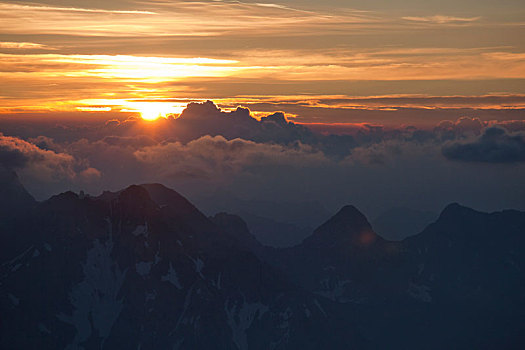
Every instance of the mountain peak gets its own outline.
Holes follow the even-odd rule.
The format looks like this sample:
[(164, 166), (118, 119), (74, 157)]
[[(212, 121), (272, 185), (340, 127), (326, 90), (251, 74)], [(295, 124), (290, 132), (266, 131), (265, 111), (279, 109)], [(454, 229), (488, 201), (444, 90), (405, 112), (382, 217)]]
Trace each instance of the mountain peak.
[(176, 191), (165, 186), (161, 184), (155, 183), (150, 184), (143, 184), (139, 186), (146, 191), (149, 195), (149, 196), (158, 206), (163, 207), (168, 206), (182, 214), (188, 214), (197, 212), (198, 210), (194, 205), (183, 196)]
[(334, 228), (341, 230), (341, 229), (348, 232), (367, 230), (372, 230), (371, 226), (364, 214), (361, 213), (355, 206), (351, 205), (345, 205), (333, 216), (316, 230), (317, 231), (321, 230), (322, 231), (330, 230)]
[(443, 209), (443, 210), (440, 215), (438, 220), (448, 219), (455, 218), (459, 218), (466, 215), (478, 212), (476, 210), (463, 206), (456, 202), (449, 204)]
[(148, 193), (143, 187), (136, 185), (131, 185), (119, 193), (119, 197), (117, 197), (121, 200), (125, 200), (130, 199), (136, 202), (137, 201), (150, 201), (151, 199)]
[(36, 203), (35, 199), (29, 194), (20, 181), (15, 171), (4, 168), (0, 166), (0, 212), (3, 214), (7, 214), (26, 209), (32, 206)]
[(166, 210), (170, 212), (171, 215), (182, 219), (191, 227), (198, 230), (210, 232), (215, 232), (215, 227), (207, 217), (201, 212), (187, 199), (176, 191), (158, 183), (154, 183), (152, 184), (144, 184), (140, 185), (149, 195), (152, 201), (156, 203), (162, 210)]
[(355, 225), (362, 226), (366, 226), (370, 227), (370, 225), (364, 214), (359, 211), (355, 206), (351, 205), (346, 205), (341, 208), (331, 220), (341, 220), (348, 221)]
[(363, 246), (367, 246), (373, 243), (379, 238), (372, 228), (366, 217), (353, 205), (346, 205), (339, 210), (336, 214), (314, 231), (313, 235), (305, 239), (305, 244), (321, 244), (336, 245), (342, 243), (349, 243), (353, 245)]
[(115, 200), (114, 205), (118, 203), (122, 211), (131, 217), (136, 217), (141, 218), (150, 215), (154, 212), (158, 210), (158, 205), (153, 201), (148, 192), (143, 187), (136, 185), (132, 185), (119, 192), (118, 191), (118, 196)]

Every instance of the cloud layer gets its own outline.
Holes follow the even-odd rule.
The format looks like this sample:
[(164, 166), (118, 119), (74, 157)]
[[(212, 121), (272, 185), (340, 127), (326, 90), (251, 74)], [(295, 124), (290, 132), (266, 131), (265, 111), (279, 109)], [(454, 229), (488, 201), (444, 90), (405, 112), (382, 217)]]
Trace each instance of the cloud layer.
[(40, 185), (53, 183), (56, 184), (68, 184), (72, 181), (76, 181), (82, 183), (95, 180), (100, 177), (100, 172), (96, 169), (88, 166), (89, 162), (76, 159), (72, 154), (43, 149), (35, 144), (16, 137), (5, 136), (0, 133), (0, 166), (9, 169), (19, 171), (29, 181), (35, 184)]
[(449, 202), (456, 201), (489, 210), (505, 207), (525, 208), (525, 189), (521, 180), (525, 173), (523, 150), (524, 121), (487, 121), (465, 117), (452, 121), (443, 121), (432, 127), (420, 128), (405, 126), (392, 127), (366, 124), (343, 124), (312, 128), (289, 121), (281, 111), (256, 118), (244, 107), (225, 112), (211, 102), (190, 104), (179, 117), (147, 122), (140, 119), (114, 120), (90, 119), (50, 121), (33, 119), (29, 122), (0, 120), (0, 128), (12, 136), (2, 136), (0, 150), (2, 165), (20, 170), (21, 178), (35, 195), (41, 199), (55, 192), (68, 189), (83, 190), (95, 194), (107, 189), (115, 190), (132, 183), (160, 182), (173, 187), (206, 207), (219, 209), (218, 204), (226, 198), (291, 202), (318, 200), (331, 209), (347, 203), (354, 203), (371, 213), (396, 206), (421, 207), (427, 210), (438, 210)]
[(474, 140), (465, 142), (454, 142), (443, 147), (443, 155), (449, 159), (458, 161), (473, 162), (500, 163), (506, 163), (525, 162), (525, 133), (510, 133), (505, 129), (498, 127), (485, 128), (482, 135)]

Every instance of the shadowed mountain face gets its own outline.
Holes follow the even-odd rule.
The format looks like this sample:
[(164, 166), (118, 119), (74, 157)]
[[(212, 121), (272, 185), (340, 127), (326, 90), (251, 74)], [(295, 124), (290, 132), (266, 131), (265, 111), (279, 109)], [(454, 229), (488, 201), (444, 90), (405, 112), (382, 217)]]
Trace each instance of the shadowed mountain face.
[(20, 182), (17, 175), (14, 171), (7, 169), (0, 165), (0, 257), (0, 261), (5, 261), (13, 251), (18, 251), (27, 246), (32, 239), (24, 235), (20, 235), (18, 231), (19, 222), (23, 222), (28, 213), (36, 204), (35, 200), (26, 190)]
[(16, 173), (13, 171), (0, 166), (0, 218), (9, 216), (25, 210), (31, 207), (36, 203), (34, 199), (26, 190), (20, 182)]
[(300, 245), (286, 250), (277, 250), (269, 254), (275, 265), (288, 272), (290, 278), (314, 293), (340, 303), (342, 309), (357, 316), (360, 329), (371, 343), (378, 348), (425, 349), (458, 348), (492, 349), (496, 348), (519, 349), (525, 344), (525, 302), (523, 298), (525, 292), (525, 213), (511, 210), (489, 214), (475, 211), (457, 204), (450, 204), (441, 214), (437, 221), (420, 233), (401, 242), (385, 241), (374, 233), (365, 217), (355, 207), (347, 206), (320, 227)]
[(314, 231), (313, 235), (307, 238), (303, 241), (303, 245), (315, 249), (322, 248), (343, 249), (358, 249), (367, 248), (369, 249), (377, 244), (381, 244), (383, 241), (373, 230), (365, 216), (354, 206), (349, 205), (344, 207), (334, 216)]
[(402, 250), (399, 243), (385, 241), (373, 231), (366, 217), (353, 206), (345, 206), (331, 218), (314, 231), (312, 235), (304, 240), (300, 245), (291, 248), (280, 250), (273, 250), (268, 256), (275, 266), (281, 266), (284, 270), (289, 272), (291, 278), (316, 294), (338, 302), (358, 302), (380, 298), (387, 294), (392, 293), (392, 289), (399, 288), (398, 283), (403, 283), (404, 279), (398, 278), (400, 257)]
[(332, 348), (347, 348), (353, 344), (364, 347), (365, 343), (355, 327), (341, 329), (329, 315), (335, 313), (333, 304), (298, 287), (246, 249), (243, 239), (222, 230), (177, 193), (160, 185), (130, 186), (119, 193), (106, 193), (100, 198), (80, 197), (71, 192), (61, 194), (39, 204), (27, 212), (23, 220), (17, 221), (16, 234), (26, 237), (24, 247), (5, 253), (0, 272), (1, 283), (0, 296), (0, 347), (4, 349), (37, 348), (41, 349), (116, 348), (169, 349), (252, 349), (317, 348), (326, 345)]
[[(525, 212), (509, 211), (485, 214), (454, 204), (447, 207), (436, 221), (419, 234), (399, 242), (386, 241), (374, 232), (365, 216), (352, 206), (345, 206), (296, 247), (279, 249), (264, 247), (251, 235), (245, 222), (238, 216), (222, 213), (208, 218), (177, 192), (157, 184), (132, 186), (117, 193), (106, 192), (97, 198), (66, 192), (39, 204), (25, 195), (17, 206), (24, 214), (22, 218), (14, 216), (2, 226), (1, 237), (7, 243), (1, 247), (0, 284), (0, 348), (77, 349), (135, 349), (357, 349), (378, 348), (421, 349), (522, 348), (525, 343), (525, 278)], [(5, 193), (26, 193), (17, 181), (3, 181), (1, 190)]]

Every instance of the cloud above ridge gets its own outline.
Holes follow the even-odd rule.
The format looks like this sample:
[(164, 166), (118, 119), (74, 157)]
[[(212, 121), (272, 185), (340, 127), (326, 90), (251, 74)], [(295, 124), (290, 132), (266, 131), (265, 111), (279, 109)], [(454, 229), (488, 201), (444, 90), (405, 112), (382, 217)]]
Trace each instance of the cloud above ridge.
[(522, 132), (510, 133), (505, 129), (500, 127), (489, 127), (484, 130), (482, 135), (473, 140), (464, 142), (454, 142), (443, 146), (442, 153), (447, 159), (466, 162), (501, 163), (508, 163), (525, 162), (525, 133)]
[(18, 170), (30, 176), (33, 180), (45, 182), (54, 182), (66, 180), (71, 180), (78, 177), (83, 179), (100, 177), (99, 171), (86, 165), (86, 163), (79, 162), (71, 154), (52, 151), (43, 149), (34, 144), (16, 137), (5, 136), (0, 133), (0, 166), (5, 168)]
[[(365, 123), (333, 125), (329, 128), (320, 129), (298, 124), (281, 112), (255, 116), (245, 107), (223, 110), (210, 101), (202, 103), (192, 103), (180, 116), (149, 122), (136, 118), (121, 120), (63, 120), (59, 122), (33, 119), (30, 123), (0, 121), (0, 128), (11, 136), (2, 136), (2, 164), (21, 169), (21, 178), (39, 200), (66, 188), (96, 194), (108, 189), (117, 190), (129, 184), (159, 182), (174, 188), (190, 198), (202, 198), (213, 195), (222, 198), (238, 197), (248, 199), (286, 201), (319, 200), (331, 209), (350, 202), (372, 212), (398, 205), (417, 207), (431, 202), (436, 205), (425, 209), (437, 210), (452, 200), (490, 209), (494, 206), (524, 207), (525, 190), (519, 180), (525, 173), (525, 163), (520, 160), (525, 128), (523, 121), (485, 121), (471, 117), (443, 121), (432, 127), (422, 128), (404, 125), (396, 127)], [(201, 203), (213, 205), (217, 201), (203, 199)], [(494, 185), (496, 178), (505, 191)], [(486, 193), (479, 193), (478, 188), (485, 188)]]

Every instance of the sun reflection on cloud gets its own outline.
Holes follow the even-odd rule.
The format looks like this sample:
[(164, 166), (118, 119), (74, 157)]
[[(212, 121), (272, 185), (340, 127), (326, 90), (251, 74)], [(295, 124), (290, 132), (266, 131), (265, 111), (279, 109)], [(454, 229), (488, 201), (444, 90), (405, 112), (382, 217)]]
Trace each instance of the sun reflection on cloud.
[(112, 108), (111, 107), (101, 106), (89, 106), (83, 107), (83, 106), (81, 107), (76, 107), (76, 110), (86, 112), (108, 112), (112, 110)]
[(122, 55), (49, 55), (39, 55), (44, 61), (76, 65), (83, 65), (85, 68), (59, 73), (72, 77), (98, 77), (106, 79), (123, 79), (140, 80), (141, 82), (156, 83), (176, 80), (178, 79), (192, 77), (224, 77), (240, 71), (252, 68), (253, 67), (243, 67), (233, 66), (239, 61), (198, 57), (190, 58), (164, 57), (153, 57)]

